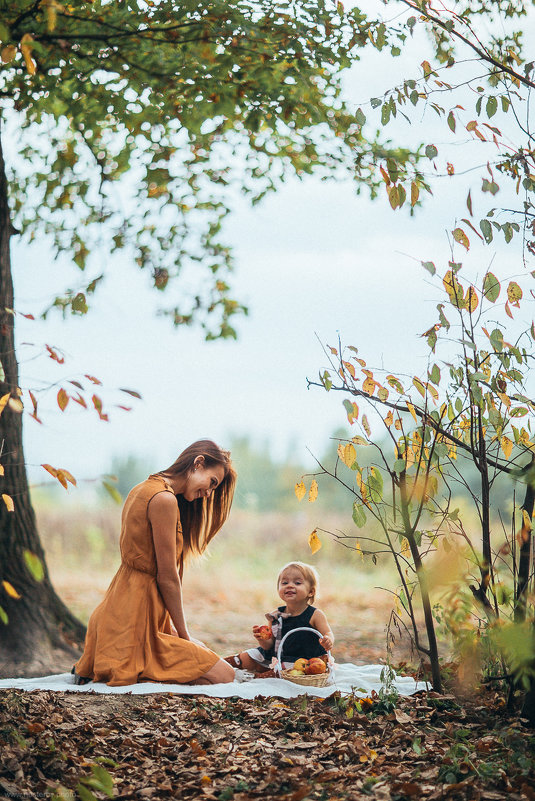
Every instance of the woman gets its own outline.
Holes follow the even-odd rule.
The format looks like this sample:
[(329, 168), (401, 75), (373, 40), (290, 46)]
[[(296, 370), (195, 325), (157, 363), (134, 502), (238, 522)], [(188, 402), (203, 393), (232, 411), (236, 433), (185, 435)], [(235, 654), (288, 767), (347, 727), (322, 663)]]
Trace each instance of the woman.
[(222, 450), (211, 440), (200, 440), (187, 447), (169, 468), (153, 475), (130, 491), (123, 508), (120, 544), (121, 565), (101, 603), (90, 617), (83, 655), (73, 668), (75, 683), (82, 684), (91, 680), (107, 682), (111, 686), (129, 685), (141, 681), (208, 684), (234, 681), (234, 670), (230, 665), (189, 634), (183, 609), (181, 583), (184, 562), (189, 556), (202, 553), (228, 517), (232, 502), (236, 479), (229, 452)]

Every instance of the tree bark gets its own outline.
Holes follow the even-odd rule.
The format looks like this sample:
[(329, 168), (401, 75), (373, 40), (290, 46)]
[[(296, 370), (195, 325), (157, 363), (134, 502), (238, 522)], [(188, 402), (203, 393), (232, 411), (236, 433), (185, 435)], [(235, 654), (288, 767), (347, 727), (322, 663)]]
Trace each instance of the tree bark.
[[(63, 662), (67, 654), (76, 655), (75, 645), (79, 645), (83, 640), (85, 628), (69, 611), (52, 587), (38, 534), (28, 486), (22, 442), (22, 415), (7, 404), (0, 416), (0, 463), (5, 471), (0, 480), (0, 492), (12, 498), (15, 510), (10, 512), (5, 502), (0, 498), (0, 581), (8, 581), (20, 595), (21, 599), (11, 598), (0, 585), (0, 605), (8, 616), (7, 624), (0, 622), (0, 677), (19, 675), (37, 675), (46, 670), (54, 670), (58, 657), (57, 651), (63, 652)], [(0, 359), (3, 370), (0, 374), (0, 398), (9, 393), (11, 398), (18, 399), (18, 368), (15, 352), (14, 327), (15, 317), (10, 252), (10, 238), (13, 232), (10, 216), (4, 158), (0, 141)], [(26, 550), (36, 555), (43, 564), (44, 576), (41, 582), (36, 581), (26, 566), (24, 555)]]

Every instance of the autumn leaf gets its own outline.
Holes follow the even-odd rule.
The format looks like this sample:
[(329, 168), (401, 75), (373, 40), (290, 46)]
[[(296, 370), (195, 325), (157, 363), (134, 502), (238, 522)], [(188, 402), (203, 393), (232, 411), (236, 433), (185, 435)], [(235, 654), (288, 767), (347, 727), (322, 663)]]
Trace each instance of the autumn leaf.
[(392, 411), (389, 411), (385, 418), (384, 417), (384, 422), (387, 427), (389, 427), (393, 424), (394, 420)]
[(318, 486), (317, 481), (313, 478), (310, 488), (308, 496), (308, 500), (309, 502), (313, 502), (317, 500), (318, 494)]
[(376, 383), (373, 379), (368, 377), (363, 383), (362, 387), (363, 391), (370, 395), (373, 395), (375, 390)]
[(462, 228), (456, 227), (452, 232), (454, 239), (464, 247), (468, 251), (470, 246), (470, 242), (468, 237)]
[(507, 436), (503, 436), (500, 440), (500, 445), (506, 459), (509, 460), (512, 452), (513, 447), (513, 443)]
[(294, 491), (298, 501), (302, 500), (306, 493), (306, 489), (305, 485), (303, 481), (302, 481), (295, 484)]
[(2, 585), (5, 591), (11, 598), (15, 599), (19, 599), (22, 597), (8, 581), (2, 580)]
[(7, 393), (1, 397), (0, 398), (0, 413), (1, 415), (8, 402), (10, 398), (10, 393)]
[(25, 33), (22, 37), (20, 47), (25, 63), (27, 71), (30, 75), (34, 75), (36, 72), (36, 64), (32, 57), (32, 48), (33, 38), (31, 34)]
[(338, 455), (347, 467), (351, 468), (354, 463), (356, 459), (356, 451), (352, 443), (348, 443), (344, 446), (341, 442), (337, 448)]
[(362, 421), (362, 426), (364, 429), (368, 437), (372, 436), (371, 435), (371, 428), (370, 428), (368, 420), (367, 415), (363, 415), (362, 418), (361, 423)]
[(3, 495), (2, 493), (2, 500), (3, 500), (8, 512), (14, 512), (14, 504), (13, 499), (9, 495), (4, 493)]
[(308, 538), (308, 544), (311, 550), (312, 554), (314, 554), (322, 548), (322, 544), (317, 534), (317, 529), (314, 529), (310, 534)]
[(507, 294), (509, 303), (514, 306), (518, 308), (519, 306), (519, 301), (522, 299), (523, 295), (522, 289), (520, 287), (516, 282), (510, 282), (507, 289)]
[(57, 394), (57, 402), (60, 409), (63, 412), (67, 406), (69, 401), (69, 396), (63, 388), (60, 388)]
[(471, 313), (475, 311), (478, 306), (479, 300), (476, 292), (473, 286), (468, 287), (464, 301), (464, 305), (467, 310)]
[(408, 402), (406, 404), (408, 410), (411, 414), (416, 424), (418, 420), (414, 405), (412, 403)]

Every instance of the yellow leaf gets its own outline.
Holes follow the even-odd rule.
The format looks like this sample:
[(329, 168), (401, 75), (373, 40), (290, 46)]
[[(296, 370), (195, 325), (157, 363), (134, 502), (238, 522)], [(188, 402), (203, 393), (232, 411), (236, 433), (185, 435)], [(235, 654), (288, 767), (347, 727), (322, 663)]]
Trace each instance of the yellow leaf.
[(60, 388), (57, 394), (57, 402), (60, 409), (64, 411), (68, 404), (69, 400), (69, 396), (63, 388)]
[(522, 289), (520, 287), (516, 282), (510, 282), (507, 289), (507, 294), (509, 302), (515, 307), (519, 307), (519, 301), (522, 299), (523, 295)]
[(363, 415), (361, 420), (362, 426), (364, 429), (368, 437), (372, 436), (371, 435), (371, 431), (368, 420), (366, 415)]
[(18, 414), (22, 413), (24, 407), (22, 401), (18, 398), (14, 398), (10, 397), (8, 403), (9, 408), (14, 412)]
[(306, 493), (306, 489), (305, 485), (303, 481), (302, 481), (295, 484), (294, 491), (297, 498), (300, 502), (302, 500)]
[(457, 459), (457, 447), (456, 445), (452, 445), (449, 450), (448, 453), (448, 458), (455, 460)]
[(386, 426), (389, 427), (393, 424), (394, 420), (392, 411), (389, 411), (384, 420)]
[(2, 498), (9, 513), (10, 512), (14, 512), (14, 504), (13, 500), (10, 496), (6, 494), (2, 494)]
[(3, 465), (0, 464), (0, 477), (3, 476), (4, 476), (4, 471), (5, 473)]
[(2, 413), (10, 398), (10, 393), (8, 393), (0, 397), (0, 414)]
[(377, 393), (378, 396), (380, 400), (384, 402), (388, 399), (389, 393), (388, 389), (384, 387), (380, 387)]
[(308, 544), (311, 550), (312, 554), (314, 554), (321, 549), (322, 545), (321, 541), (317, 535), (317, 531), (315, 528), (311, 533), (308, 538)]
[(370, 395), (374, 394), (376, 382), (372, 379), (368, 377), (363, 383), (362, 387), (363, 391)]
[(476, 291), (471, 285), (467, 290), (465, 298), (465, 307), (471, 314), (475, 311), (478, 306), (479, 300)]
[(4, 589), (8, 595), (12, 598), (16, 599), (20, 599), (22, 597), (8, 581), (3, 580), (2, 583)]
[(419, 190), (418, 186), (415, 182), (411, 182), (411, 206), (414, 206), (418, 200), (419, 196)]
[(356, 541), (355, 548), (356, 552), (360, 554), (362, 561), (364, 561), (364, 558), (360, 543), (359, 541)]
[(464, 291), (456, 276), (452, 270), (448, 270), (443, 279), (443, 284), (451, 303), (457, 308), (463, 308), (465, 303), (464, 296)]
[(513, 443), (507, 436), (503, 436), (500, 441), (500, 445), (506, 459), (509, 460), (512, 452), (513, 447)]
[(309, 492), (308, 499), (309, 502), (313, 502), (317, 499), (318, 495), (318, 486), (317, 481), (313, 478), (310, 488)]
[(398, 417), (395, 421), (394, 425), (397, 431), (402, 429), (402, 423), (400, 419)]
[(57, 470), (54, 468), (49, 464), (42, 464), (41, 466), (55, 478), (57, 477)]
[(523, 523), (523, 528), (527, 531), (531, 531), (532, 527), (531, 521), (530, 517), (528, 513), (525, 509), (522, 509)]
[(34, 75), (36, 72), (36, 65), (31, 55), (32, 51), (32, 46), (33, 38), (31, 34), (27, 33), (21, 38), (20, 48), (25, 62), (26, 68), (29, 74)]
[(411, 414), (413, 418), (416, 423), (418, 422), (417, 413), (416, 415), (415, 407), (409, 402), (407, 402), (407, 408), (408, 410)]
[(404, 536), (401, 543), (401, 554), (404, 556), (410, 555), (410, 547), (408, 539)]
[(452, 232), (454, 239), (458, 242), (468, 251), (470, 246), (470, 242), (468, 237), (462, 228), (457, 227)]
[(352, 443), (347, 443), (345, 446), (340, 443), (338, 447), (338, 454), (339, 456), (347, 467), (351, 468), (354, 463), (356, 459), (356, 451)]

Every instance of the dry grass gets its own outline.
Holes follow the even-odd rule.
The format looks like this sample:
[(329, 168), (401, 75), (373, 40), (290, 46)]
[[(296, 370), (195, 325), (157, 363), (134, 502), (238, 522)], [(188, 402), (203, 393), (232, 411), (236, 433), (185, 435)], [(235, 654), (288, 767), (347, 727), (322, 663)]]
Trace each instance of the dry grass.
[[(319, 521), (309, 509), (296, 515), (278, 513), (262, 514), (237, 510), (212, 544), (208, 554), (187, 566), (184, 582), (185, 605), (191, 633), (221, 653), (229, 653), (255, 645), (250, 635), (251, 626), (262, 622), (264, 613), (273, 610), (279, 601), (276, 591), (276, 577), (282, 565), (291, 560), (307, 561), (317, 566), (321, 579), (320, 606), (326, 613), (337, 637), (336, 655), (340, 661), (349, 660), (362, 663), (384, 660), (386, 653), (386, 626), (392, 606), (392, 596), (376, 587), (393, 587), (396, 581), (386, 563), (376, 567), (368, 560), (364, 562), (354, 548), (346, 548), (322, 534), (323, 548), (313, 556), (308, 546), (308, 534)], [(119, 564), (118, 538), (120, 526), (120, 508), (114, 506), (86, 507), (37, 503), (38, 522), (53, 583), (61, 596), (74, 612), (85, 622), (102, 597)], [(340, 519), (321, 519), (321, 526), (333, 530), (343, 527)], [(399, 650), (400, 657), (407, 654)]]

